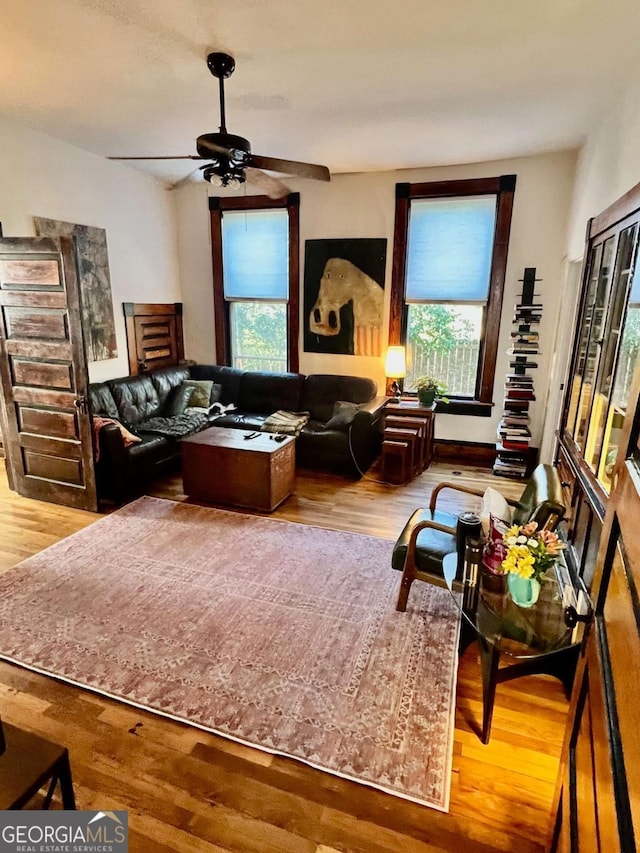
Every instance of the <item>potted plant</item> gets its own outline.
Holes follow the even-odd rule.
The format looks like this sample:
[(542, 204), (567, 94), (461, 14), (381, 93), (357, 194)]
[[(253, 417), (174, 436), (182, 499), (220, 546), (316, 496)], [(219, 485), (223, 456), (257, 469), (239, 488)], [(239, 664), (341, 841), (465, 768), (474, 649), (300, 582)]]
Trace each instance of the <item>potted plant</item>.
[(446, 385), (438, 380), (431, 376), (422, 376), (417, 379), (415, 385), (417, 393), (418, 399), (421, 405), (429, 406), (436, 400), (446, 403), (450, 401), (443, 395), (446, 390)]

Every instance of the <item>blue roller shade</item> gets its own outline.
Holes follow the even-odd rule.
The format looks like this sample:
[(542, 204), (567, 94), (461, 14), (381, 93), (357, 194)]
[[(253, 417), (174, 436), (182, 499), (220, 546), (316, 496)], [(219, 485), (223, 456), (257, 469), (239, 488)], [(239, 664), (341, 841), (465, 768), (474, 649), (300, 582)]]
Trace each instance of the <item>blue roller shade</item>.
[(288, 243), (289, 227), (287, 210), (277, 210), (224, 212), (222, 222), (224, 284), (224, 296), (229, 299), (250, 299), (287, 300), (289, 279), (288, 264), (289, 247)]
[(406, 285), (406, 302), (441, 300), (485, 302), (488, 296), (496, 217), (496, 195), (447, 199), (418, 199), (411, 202), (410, 212)]

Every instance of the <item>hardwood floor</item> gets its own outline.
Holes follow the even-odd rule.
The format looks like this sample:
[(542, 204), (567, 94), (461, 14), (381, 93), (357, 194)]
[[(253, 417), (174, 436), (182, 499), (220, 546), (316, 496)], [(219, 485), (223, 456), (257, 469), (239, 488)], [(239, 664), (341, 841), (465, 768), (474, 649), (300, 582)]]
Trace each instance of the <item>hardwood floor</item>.
[[(130, 851), (144, 853), (211, 853), (225, 850), (282, 853), (329, 853), (341, 851), (416, 853), (430, 851), (517, 851), (523, 853), (545, 850), (551, 803), (568, 706), (559, 681), (547, 676), (526, 677), (498, 686), (490, 744), (483, 746), (477, 735), (481, 718), (481, 682), (476, 650), (472, 645), (462, 656), (459, 668), (450, 813), (444, 814), (324, 773), (289, 759), (272, 756), (0, 662), (0, 711), (5, 720), (69, 746), (78, 808), (129, 809)], [(459, 466), (457, 471), (438, 463), (406, 487), (392, 487), (369, 478), (356, 482), (309, 472), (299, 472), (295, 494), (272, 515), (277, 518), (395, 538), (411, 512), (426, 501), (434, 484), (449, 479), (482, 487), (489, 483), (512, 497), (520, 494), (521, 484), (494, 478), (489, 471)], [(0, 567), (1, 571), (96, 520), (96, 515), (21, 498), (8, 490), (3, 470), (0, 474)], [(148, 490), (149, 494), (184, 501), (179, 477), (172, 477)], [(469, 506), (449, 499), (452, 509)]]

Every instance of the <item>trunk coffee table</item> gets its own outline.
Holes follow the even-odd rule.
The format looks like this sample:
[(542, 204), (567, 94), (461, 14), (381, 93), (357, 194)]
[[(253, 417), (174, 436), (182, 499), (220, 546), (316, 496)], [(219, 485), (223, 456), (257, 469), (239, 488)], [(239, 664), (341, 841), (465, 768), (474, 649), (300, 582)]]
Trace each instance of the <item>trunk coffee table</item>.
[(182, 440), (182, 469), (185, 494), (195, 499), (213, 503), (219, 503), (271, 512), (293, 492), (295, 478), (295, 438), (287, 435), (282, 442), (276, 441), (273, 433), (253, 433), (248, 430), (212, 427)]

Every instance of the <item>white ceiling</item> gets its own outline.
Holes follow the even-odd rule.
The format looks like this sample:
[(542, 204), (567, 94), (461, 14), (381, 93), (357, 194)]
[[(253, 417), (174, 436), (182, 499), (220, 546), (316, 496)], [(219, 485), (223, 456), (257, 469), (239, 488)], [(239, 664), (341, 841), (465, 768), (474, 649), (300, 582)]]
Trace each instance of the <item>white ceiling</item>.
[[(228, 132), (248, 137), (256, 153), (327, 164), (336, 173), (481, 161), (576, 147), (621, 86), (638, 53), (640, 4), (634, 0), (259, 0), (0, 0), (0, 114), (100, 155), (192, 154), (198, 134), (218, 130), (218, 84), (206, 67), (207, 52), (224, 49), (236, 58), (236, 72), (226, 83)], [(170, 180), (187, 175), (194, 164), (178, 161), (174, 164), (150, 163), (146, 169)]]

